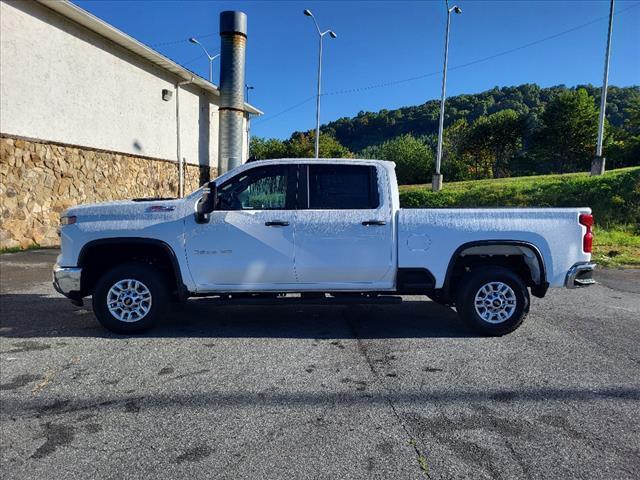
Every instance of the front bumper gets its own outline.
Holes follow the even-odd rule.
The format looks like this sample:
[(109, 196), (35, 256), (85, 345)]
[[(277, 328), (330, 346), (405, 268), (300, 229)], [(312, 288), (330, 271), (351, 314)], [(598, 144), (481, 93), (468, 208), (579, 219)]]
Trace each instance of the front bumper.
[(56, 264), (53, 269), (53, 285), (56, 291), (74, 300), (81, 298), (81, 280), (82, 268), (76, 267), (62, 267)]
[(565, 287), (572, 289), (586, 287), (595, 284), (596, 282), (593, 278), (593, 274), (596, 264), (587, 262), (582, 263), (577, 263), (571, 267), (567, 274), (565, 282)]

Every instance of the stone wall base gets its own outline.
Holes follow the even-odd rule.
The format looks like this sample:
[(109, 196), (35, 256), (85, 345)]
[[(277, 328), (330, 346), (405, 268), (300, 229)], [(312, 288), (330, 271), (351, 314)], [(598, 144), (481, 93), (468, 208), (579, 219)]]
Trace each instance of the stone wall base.
[[(179, 174), (177, 163), (168, 161), (47, 142), (12, 137), (3, 135), (0, 140), (0, 248), (25, 247), (35, 244), (42, 246), (58, 246), (57, 229), (61, 212), (72, 205), (144, 197), (176, 197), (178, 193)], [(189, 193), (216, 176), (214, 168), (185, 165), (185, 193)]]

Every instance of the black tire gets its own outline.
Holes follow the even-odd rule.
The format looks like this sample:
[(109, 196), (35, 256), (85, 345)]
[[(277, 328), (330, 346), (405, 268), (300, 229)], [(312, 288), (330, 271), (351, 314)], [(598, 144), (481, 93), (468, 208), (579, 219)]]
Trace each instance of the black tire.
[[(119, 265), (108, 271), (98, 280), (93, 294), (92, 303), (94, 312), (99, 322), (107, 329), (120, 334), (137, 334), (148, 330), (162, 318), (166, 312), (170, 301), (169, 294), (164, 275), (159, 271), (148, 265), (140, 263), (128, 263)], [(107, 298), (112, 287), (122, 280), (131, 279), (141, 283), (143, 285), (138, 289), (144, 291), (144, 286), (150, 294), (151, 301), (140, 301), (147, 313), (141, 314), (130, 314), (131, 321), (124, 321), (111, 313), (107, 303)], [(125, 318), (128, 311), (119, 308), (116, 312)], [(129, 289), (124, 291), (135, 295), (136, 289)], [(140, 297), (136, 297), (132, 302), (137, 302)], [(128, 300), (124, 298), (122, 305), (127, 306), (123, 303)], [(135, 319), (137, 315), (141, 315), (139, 319)], [(123, 310), (127, 313), (122, 315)]]
[[(476, 331), (487, 336), (500, 336), (514, 331), (521, 325), (529, 312), (530, 300), (528, 289), (520, 277), (507, 268), (496, 266), (480, 267), (468, 273), (462, 278), (456, 300), (456, 310), (463, 321)], [(507, 288), (501, 291), (479, 292), (485, 286), (489, 289), (498, 287), (500, 283), (510, 287), (511, 293)], [(476, 295), (479, 295), (479, 307), (475, 308)], [(515, 308), (501, 307), (506, 304), (513, 306)], [(508, 317), (502, 320), (501, 316)], [(515, 297), (515, 305), (512, 304)]]

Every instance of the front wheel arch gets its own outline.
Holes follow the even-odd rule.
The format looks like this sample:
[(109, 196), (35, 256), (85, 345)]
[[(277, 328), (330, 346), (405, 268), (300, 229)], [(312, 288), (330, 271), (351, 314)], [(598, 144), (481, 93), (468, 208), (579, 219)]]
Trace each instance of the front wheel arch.
[(182, 272), (176, 254), (171, 246), (162, 240), (149, 238), (127, 237), (115, 237), (95, 240), (89, 242), (83, 246), (78, 258), (78, 266), (83, 268), (81, 290), (82, 296), (91, 295), (100, 277), (106, 272), (117, 265), (133, 262), (144, 263), (151, 265), (162, 273), (166, 277), (173, 297), (179, 300), (185, 300), (188, 296), (188, 290), (183, 281)]

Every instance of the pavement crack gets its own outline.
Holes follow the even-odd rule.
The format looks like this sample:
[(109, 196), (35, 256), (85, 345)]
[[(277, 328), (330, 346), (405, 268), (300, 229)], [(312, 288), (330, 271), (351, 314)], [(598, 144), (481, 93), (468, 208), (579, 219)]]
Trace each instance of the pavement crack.
[(342, 314), (352, 336), (356, 341), (358, 352), (362, 355), (374, 377), (376, 382), (384, 393), (384, 397), (399, 425), (404, 432), (407, 438), (407, 445), (411, 446), (416, 456), (416, 460), (421, 471), (426, 478), (431, 478), (428, 470), (428, 466), (426, 456), (419, 448), (416, 438), (412, 433), (407, 425), (403, 420), (396, 407), (391, 397), (392, 392), (385, 384), (381, 376), (376, 369), (374, 363), (371, 359), (366, 346), (358, 334), (357, 329), (354, 323), (346, 314), (346, 309), (343, 309)]
[(505, 438), (505, 442), (507, 446), (512, 457), (520, 467), (525, 478), (530, 480), (532, 477), (530, 470), (527, 464), (523, 460), (520, 454), (518, 453), (513, 444), (508, 438)]

